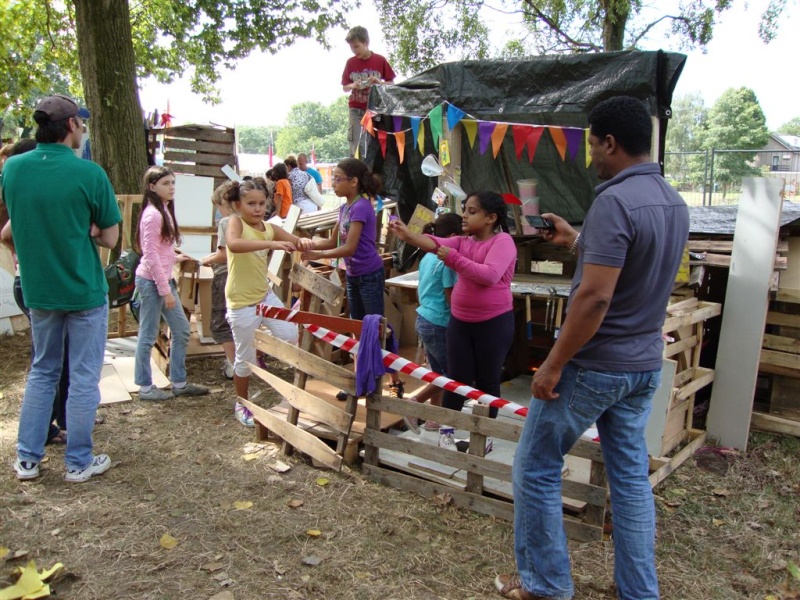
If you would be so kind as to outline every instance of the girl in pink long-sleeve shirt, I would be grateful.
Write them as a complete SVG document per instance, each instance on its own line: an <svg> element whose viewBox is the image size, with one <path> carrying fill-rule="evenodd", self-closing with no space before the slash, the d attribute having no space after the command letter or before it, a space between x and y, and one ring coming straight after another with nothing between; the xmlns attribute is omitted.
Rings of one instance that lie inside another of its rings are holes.
<svg viewBox="0 0 800 600"><path fill-rule="evenodd" d="M447 330L447 361L449 377L499 397L502 368L513 338L514 328L513 303L510 285L514 273L517 255L516 247L507 229L507 207L502 197L494 192L479 192L468 195L462 217L462 231L467 235L445 238L410 233L404 224L396 220L389 224L399 238L428 252L435 252L444 263L459 275L451 296L451 317ZM465 401L465 396L445 391L442 403L444 407L460 411ZM452 428L442 428L438 445L455 450ZM491 416L496 417L497 409L491 409Z"/></svg>
<svg viewBox="0 0 800 600"><path fill-rule="evenodd" d="M175 251L175 245L180 242L181 237L174 210L175 178L172 172L164 167L150 167L145 174L143 186L143 202L136 234L137 244L141 251L141 260L136 272L136 286L139 298L139 325L135 364L135 383L140 386L139 400L160 401L176 396L208 394L208 389L200 385L187 383L185 363L186 351L190 334L190 327L171 276L174 263L192 259L187 255ZM150 355L157 336L162 315L170 329L170 379L172 383L172 391L157 388L153 385L150 361Z"/></svg>

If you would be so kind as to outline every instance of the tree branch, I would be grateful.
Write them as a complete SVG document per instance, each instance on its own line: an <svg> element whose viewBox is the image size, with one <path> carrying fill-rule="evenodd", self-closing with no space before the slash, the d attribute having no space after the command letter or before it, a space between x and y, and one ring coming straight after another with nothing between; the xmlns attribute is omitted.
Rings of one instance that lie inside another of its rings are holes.
<svg viewBox="0 0 800 600"><path fill-rule="evenodd" d="M639 34L635 36L628 48L629 49L633 49L638 43L641 40L656 26L662 21L666 19L675 20L679 20L687 23L687 19L685 17L668 15L665 15L647 25Z"/></svg>
<svg viewBox="0 0 800 600"><path fill-rule="evenodd" d="M534 0L524 0L523 4L529 10L531 15L537 20L543 22L557 37L561 38L563 42L574 48L599 52L603 50L595 44L588 42L582 42L570 36L567 32L560 28L554 20L545 14L534 4ZM522 10L524 15L525 9Z"/></svg>

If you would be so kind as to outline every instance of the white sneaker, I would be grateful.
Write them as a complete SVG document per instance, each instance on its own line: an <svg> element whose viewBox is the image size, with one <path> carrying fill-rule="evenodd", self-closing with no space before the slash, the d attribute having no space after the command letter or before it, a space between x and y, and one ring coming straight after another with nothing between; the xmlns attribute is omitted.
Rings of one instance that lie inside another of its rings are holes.
<svg viewBox="0 0 800 600"><path fill-rule="evenodd" d="M235 405L234 413L236 418L240 423L246 427L251 428L255 428L254 417L251 411L243 405L237 402Z"/></svg>
<svg viewBox="0 0 800 600"><path fill-rule="evenodd" d="M226 360L222 368L222 372L224 377L229 380L232 380L234 376L234 368L232 364Z"/></svg>
<svg viewBox="0 0 800 600"><path fill-rule="evenodd" d="M90 464L86 467L80 470L74 469L68 469L64 477L65 481L70 482L75 482L79 483L88 481L91 477L105 473L112 465L109 455L101 454L95 456Z"/></svg>
<svg viewBox="0 0 800 600"><path fill-rule="evenodd" d="M21 461L18 457L14 464L14 469L19 480L29 480L37 478L40 474L39 463L32 461Z"/></svg>
<svg viewBox="0 0 800 600"><path fill-rule="evenodd" d="M439 435L438 446L445 449L450 450L457 451L454 435L455 431L453 427L442 426L439 431Z"/></svg>

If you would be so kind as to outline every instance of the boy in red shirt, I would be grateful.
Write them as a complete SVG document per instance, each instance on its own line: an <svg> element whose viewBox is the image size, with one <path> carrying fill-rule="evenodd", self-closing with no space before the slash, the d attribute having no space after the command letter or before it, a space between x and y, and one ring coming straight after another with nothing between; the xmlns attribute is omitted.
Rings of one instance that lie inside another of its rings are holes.
<svg viewBox="0 0 800 600"><path fill-rule="evenodd" d="M351 29L346 37L354 56L347 61L342 77L343 91L350 92L349 105L349 116L348 139L351 156L355 156L362 130L361 121L366 111L370 88L375 84L388 83L393 83L395 74L386 58L369 50L369 36L366 28L358 26Z"/></svg>

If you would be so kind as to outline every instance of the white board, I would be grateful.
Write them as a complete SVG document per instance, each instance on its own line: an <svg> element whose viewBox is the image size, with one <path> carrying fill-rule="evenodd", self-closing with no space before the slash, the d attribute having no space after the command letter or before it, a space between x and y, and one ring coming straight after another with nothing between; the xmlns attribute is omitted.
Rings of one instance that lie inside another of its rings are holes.
<svg viewBox="0 0 800 600"><path fill-rule="evenodd" d="M746 450L756 381L768 306L770 280L773 272L782 203L780 195L781 185L779 181L765 178L746 178L743 182L743 191L738 209L728 282L723 310L719 343L709 412L706 425L709 436L718 440L721 445Z"/></svg>
<svg viewBox="0 0 800 600"><path fill-rule="evenodd" d="M658 457L661 453L662 441L666 425L677 367L677 362L670 359L664 359L662 364L661 385L655 392L652 401L652 407L645 433L647 447L649 456Z"/></svg>
<svg viewBox="0 0 800 600"><path fill-rule="evenodd" d="M176 174L175 215L180 227L214 227L214 208L211 202L211 198L214 190L214 179L209 177ZM200 259L211 252L211 235L183 234L183 239L180 250L196 259Z"/></svg>

